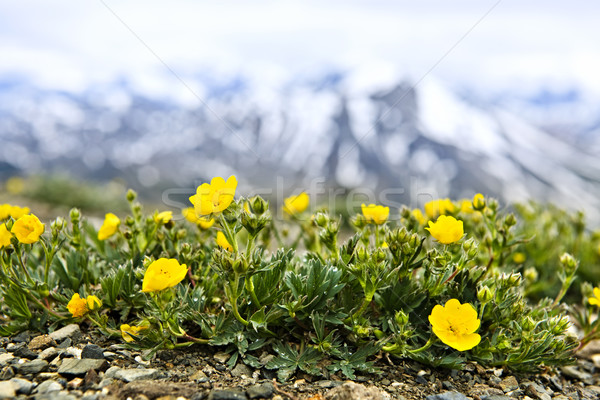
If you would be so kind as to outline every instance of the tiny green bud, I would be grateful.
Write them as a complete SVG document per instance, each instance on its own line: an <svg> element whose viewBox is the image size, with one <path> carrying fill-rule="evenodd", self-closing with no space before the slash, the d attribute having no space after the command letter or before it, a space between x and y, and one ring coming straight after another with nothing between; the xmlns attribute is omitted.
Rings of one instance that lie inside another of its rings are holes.
<svg viewBox="0 0 600 400"><path fill-rule="evenodd" d="M505 219L505 225L508 227L514 226L517 222L515 215L512 213L511 213L507 215Z"/></svg>
<svg viewBox="0 0 600 400"><path fill-rule="evenodd" d="M538 278L539 275L537 271L534 267L530 267L524 270L524 277L527 282L536 282Z"/></svg>
<svg viewBox="0 0 600 400"><path fill-rule="evenodd" d="M70 210L70 217L71 221L73 224L77 224L78 223L81 216L80 211L76 208L74 208Z"/></svg>
<svg viewBox="0 0 600 400"><path fill-rule="evenodd" d="M176 238L177 240L181 240L185 238L187 235L187 230L185 229L179 229L176 234Z"/></svg>
<svg viewBox="0 0 600 400"><path fill-rule="evenodd" d="M409 245L414 249L416 249L420 243L421 240L418 234L417 233L413 233L410 238L409 241Z"/></svg>
<svg viewBox="0 0 600 400"><path fill-rule="evenodd" d="M127 216L125 220L125 225L129 227L133 227L135 225L135 221L131 216Z"/></svg>
<svg viewBox="0 0 600 400"><path fill-rule="evenodd" d="M361 214L358 214L354 217L353 217L351 221L354 226L358 229L363 229L367 224L367 220L365 216Z"/></svg>
<svg viewBox="0 0 600 400"><path fill-rule="evenodd" d="M489 287L487 286L482 286L477 292L477 297L479 301L483 304L485 304L489 302L493 299L493 295Z"/></svg>
<svg viewBox="0 0 600 400"><path fill-rule="evenodd" d="M369 257L366 249L362 247L361 247L357 249L356 254L358 260L363 262L368 260Z"/></svg>
<svg viewBox="0 0 600 400"><path fill-rule="evenodd" d="M473 238L469 238L469 239L463 242L462 246L464 250L464 251L468 253L475 245L475 241Z"/></svg>
<svg viewBox="0 0 600 400"><path fill-rule="evenodd" d="M313 220L316 225L320 227L325 227L329 221L329 217L324 213L322 212L318 212L318 213L314 215Z"/></svg>
<svg viewBox="0 0 600 400"><path fill-rule="evenodd" d="M180 250L182 254L186 254L186 255L191 253L191 245L188 243L183 243L181 246L181 250Z"/></svg>
<svg viewBox="0 0 600 400"><path fill-rule="evenodd" d="M382 339L384 337L384 333L380 330L378 329L374 329L373 332L375 336L378 340Z"/></svg>
<svg viewBox="0 0 600 400"><path fill-rule="evenodd" d="M404 204L399 211L401 217L405 219L409 219L411 215L411 210L407 207Z"/></svg>
<svg viewBox="0 0 600 400"><path fill-rule="evenodd" d="M395 322L399 325L397 326L402 327L404 326L408 323L409 319L409 317L404 311L400 310L396 312L395 317Z"/></svg>
<svg viewBox="0 0 600 400"><path fill-rule="evenodd" d="M384 250L380 248L378 248L373 254L373 256L377 264L378 263L384 261L386 258L386 254Z"/></svg>
<svg viewBox="0 0 600 400"><path fill-rule="evenodd" d="M253 211L260 216L268 210L268 204L263 198L259 196L255 196L251 201Z"/></svg>
<svg viewBox="0 0 600 400"><path fill-rule="evenodd" d="M134 215L138 215L141 214L142 210L142 207L140 203L135 203L132 208Z"/></svg>
<svg viewBox="0 0 600 400"><path fill-rule="evenodd" d="M129 189L126 194L126 197L127 201L131 203L132 202L137 198L137 194L134 190L130 189Z"/></svg>
<svg viewBox="0 0 600 400"><path fill-rule="evenodd" d="M128 230L123 233L123 234L125 238L126 239L128 240L132 238L133 236L131 232L131 231Z"/></svg>
<svg viewBox="0 0 600 400"><path fill-rule="evenodd" d="M575 272L578 266L578 262L577 261L571 254L567 253L563 253L560 257L559 259L567 274L571 275Z"/></svg>
<svg viewBox="0 0 600 400"><path fill-rule="evenodd" d="M508 282L510 285L515 287L520 286L522 279L522 277L520 273L511 273L508 278Z"/></svg>
<svg viewBox="0 0 600 400"><path fill-rule="evenodd" d="M524 317L521 324L525 331L532 331L535 327L535 323L533 319L529 316Z"/></svg>

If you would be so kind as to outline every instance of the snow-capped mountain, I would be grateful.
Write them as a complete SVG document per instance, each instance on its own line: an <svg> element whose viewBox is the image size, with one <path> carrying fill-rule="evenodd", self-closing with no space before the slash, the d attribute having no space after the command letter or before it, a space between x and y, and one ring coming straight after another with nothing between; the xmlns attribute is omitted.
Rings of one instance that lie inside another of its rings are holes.
<svg viewBox="0 0 600 400"><path fill-rule="evenodd" d="M139 94L124 82L78 94L35 90L24 84L4 84L0 88L0 174L65 170L80 178L99 178L126 177L129 185L150 187L162 181L188 189L211 176L235 174L246 184L246 192L254 191L277 196L306 188L322 196L330 196L332 187L360 188L363 201L402 203L416 207L434 198L472 196L475 191L497 196L506 201L522 200L530 197L552 201L574 208L584 208L597 220L600 207L600 158L527 122L503 108L488 104L477 104L457 95L432 78L425 79L416 84L406 81L369 82L358 76L334 73L314 79L267 87L240 78L227 85L212 85L200 79L190 85L198 102L192 106Z"/></svg>

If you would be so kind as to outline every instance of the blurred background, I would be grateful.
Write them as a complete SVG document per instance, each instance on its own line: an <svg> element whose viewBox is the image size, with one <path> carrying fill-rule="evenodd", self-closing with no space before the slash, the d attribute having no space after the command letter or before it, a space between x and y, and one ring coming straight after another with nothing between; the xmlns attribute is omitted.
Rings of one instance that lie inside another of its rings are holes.
<svg viewBox="0 0 600 400"><path fill-rule="evenodd" d="M334 204L338 195L360 194L358 200L416 207L437 197L470 197L478 191L511 202L533 198L584 211L593 220L600 220L600 26L597 22L600 4L582 0L525 2L514 0L397 2L345 0L234 1L220 2L173 0L168 2L132 0L66 1L21 0L0 2L0 180L3 194L44 197L50 202L93 208L117 207L113 197L121 199L126 187L136 188L148 201L174 208L188 206L187 199L199 184L215 176L237 175L242 194L260 193L276 201L303 190Z"/></svg>

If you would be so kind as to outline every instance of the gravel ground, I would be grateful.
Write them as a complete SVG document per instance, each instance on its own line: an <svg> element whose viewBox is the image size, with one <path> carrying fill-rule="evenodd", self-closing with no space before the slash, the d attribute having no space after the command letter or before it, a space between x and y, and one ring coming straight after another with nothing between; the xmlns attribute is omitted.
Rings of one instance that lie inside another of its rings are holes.
<svg viewBox="0 0 600 400"><path fill-rule="evenodd" d="M382 370L381 375L358 376L353 383L335 375L325 379L304 375L295 376L290 382L279 383L274 380L274 371L253 369L239 363L231 371L225 365L228 355L208 346L197 346L182 350L160 351L151 361L144 361L140 353L126 349L121 344L108 341L103 337L83 332L78 325L70 325L48 335L22 333L11 338L0 338L0 399L68 400L73 399L100 400L126 399L139 400L198 400L299 399L322 400L370 399L485 400L531 399L547 400L600 399L600 345L593 343L581 353L576 365L535 375L517 375L502 369L485 369L475 364L466 364L461 371L435 370L416 363L381 357L377 364Z"/></svg>

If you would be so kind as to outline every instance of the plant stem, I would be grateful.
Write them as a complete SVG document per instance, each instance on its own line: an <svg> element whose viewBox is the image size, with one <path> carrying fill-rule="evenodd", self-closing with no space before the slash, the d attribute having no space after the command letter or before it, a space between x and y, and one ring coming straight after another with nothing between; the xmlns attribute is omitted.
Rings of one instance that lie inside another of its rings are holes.
<svg viewBox="0 0 600 400"><path fill-rule="evenodd" d="M249 326L249 322L242 317L239 313L237 303L237 298L233 299L232 300L232 310L237 320L245 326Z"/></svg>
<svg viewBox="0 0 600 400"><path fill-rule="evenodd" d="M373 298L374 293L370 294L367 294L363 300L363 301L359 309L349 317L344 320L345 323L349 323L353 320L355 320L361 315L371 302Z"/></svg>
<svg viewBox="0 0 600 400"><path fill-rule="evenodd" d="M16 251L17 257L20 265L29 282L33 284L34 283L29 272L26 267L23 261L22 255L21 254L21 250L20 246L17 245L15 249Z"/></svg>
<svg viewBox="0 0 600 400"><path fill-rule="evenodd" d="M234 253L238 253L238 246L237 241L234 235L232 230L224 216L221 216L220 220L221 224L221 225L225 231L226 236L232 247Z"/></svg>
<svg viewBox="0 0 600 400"><path fill-rule="evenodd" d="M429 339L426 343L425 345L420 348L412 350L408 350L409 353L414 354L427 350L433 344L435 340L435 336L431 335Z"/></svg>
<svg viewBox="0 0 600 400"><path fill-rule="evenodd" d="M257 309L260 309L261 307L260 301L259 301L255 292L254 284L253 283L251 278L252 277L247 275L244 279L245 279L245 286L246 290L250 293L252 300L256 305Z"/></svg>

